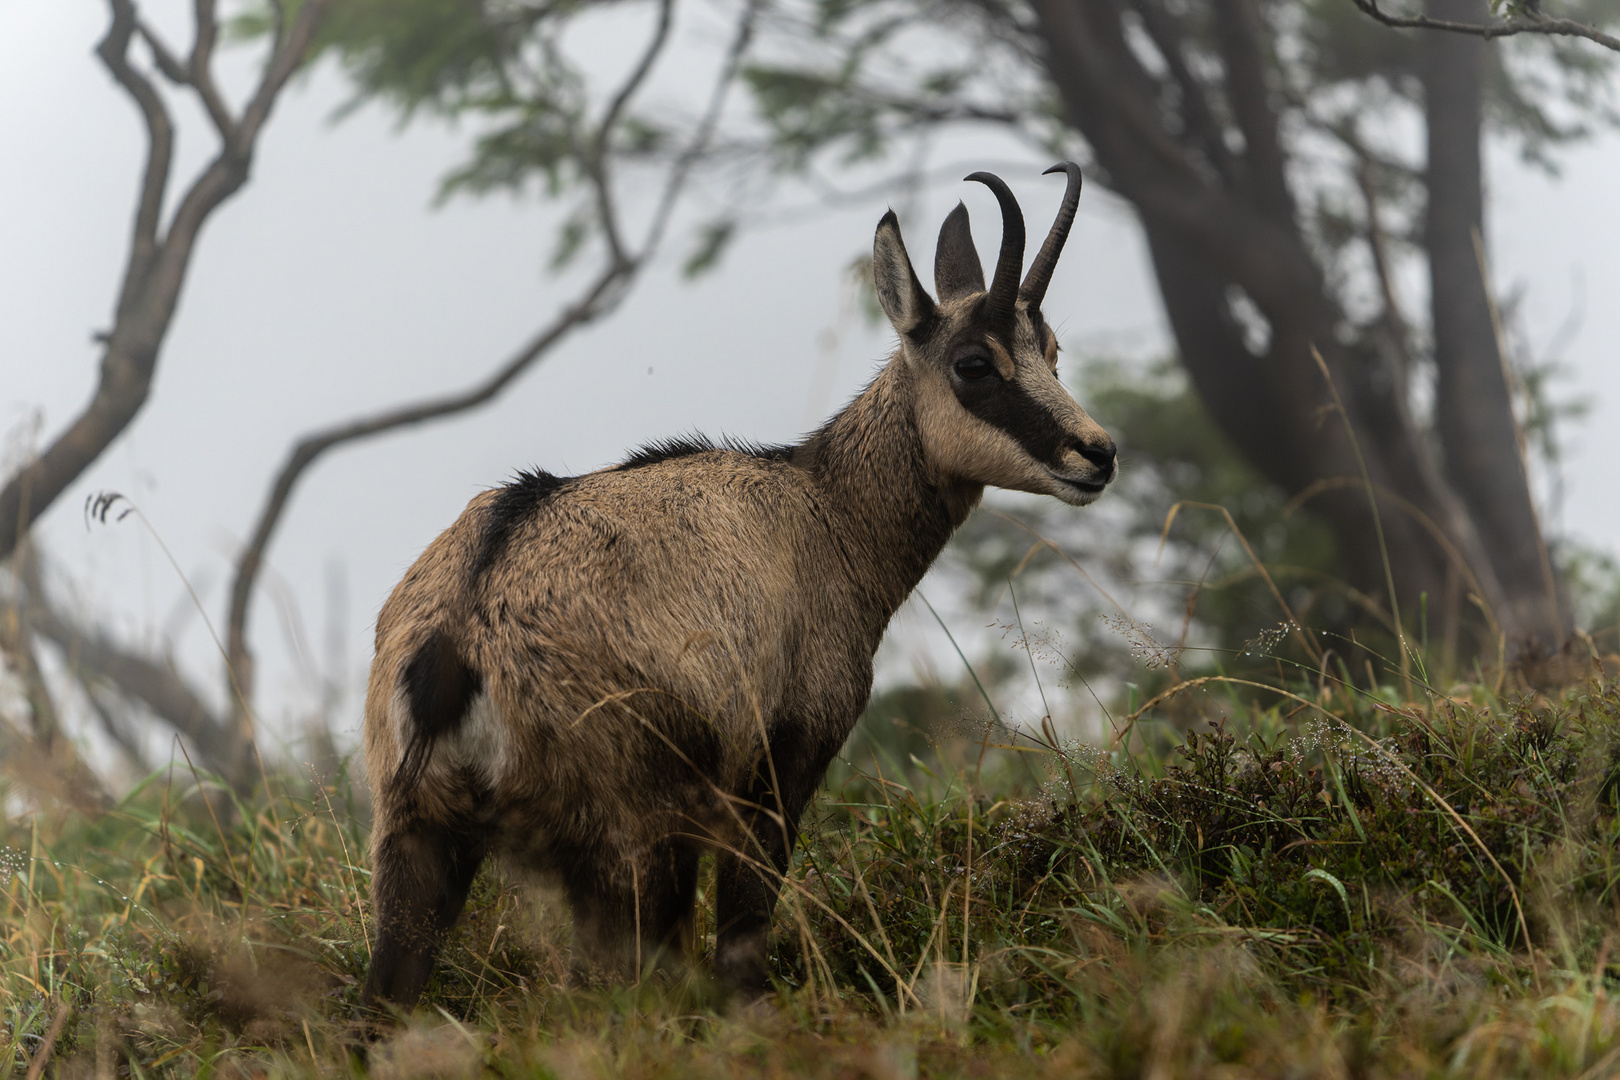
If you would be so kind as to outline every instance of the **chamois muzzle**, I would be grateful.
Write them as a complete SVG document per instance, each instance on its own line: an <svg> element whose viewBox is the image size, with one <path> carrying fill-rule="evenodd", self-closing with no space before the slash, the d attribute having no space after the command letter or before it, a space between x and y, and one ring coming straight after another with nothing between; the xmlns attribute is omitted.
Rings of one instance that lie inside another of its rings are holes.
<svg viewBox="0 0 1620 1080"><path fill-rule="evenodd" d="M1064 198L1050 231L1037 254L1019 290L1019 297L1027 302L1030 309L1038 310L1075 217L1082 186L1082 174L1079 166L1070 160L1057 164L1044 171L1043 176L1060 171L1067 173L1067 186Z"/></svg>
<svg viewBox="0 0 1620 1080"><path fill-rule="evenodd" d="M994 276L988 292L988 314L991 327L1003 338L1010 338L1016 310L1025 241L1025 227L1021 210L1008 186L996 175L981 171L968 175L964 180L983 183L993 192L1000 206L1003 220L1003 237Z"/></svg>

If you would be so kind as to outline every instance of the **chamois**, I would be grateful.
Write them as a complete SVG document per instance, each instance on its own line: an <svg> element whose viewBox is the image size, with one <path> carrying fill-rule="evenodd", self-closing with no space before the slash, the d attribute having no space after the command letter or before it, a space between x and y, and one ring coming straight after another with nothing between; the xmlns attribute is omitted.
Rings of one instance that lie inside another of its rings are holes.
<svg viewBox="0 0 1620 1080"><path fill-rule="evenodd" d="M368 1007L413 1008L483 857L493 852L559 880L572 908L577 948L610 971L690 949L699 853L717 850L716 979L747 996L767 990L768 927L802 812L870 697L874 654L890 620L990 485L1051 495L1078 507L1094 501L1117 473L1115 444L1066 391L1056 374L1057 341L1039 308L1079 202L1081 170L1066 161L1067 189L1054 225L1021 284L1025 225L1015 197L996 175L971 174L997 197L1004 223L1000 253L988 291L962 203L943 222L934 262L937 303L917 280L892 209L878 223L874 244L875 290L900 344L866 389L797 445L769 447L694 439L652 444L617 466L570 478L535 470L473 498L458 520L428 546L379 612L363 739L376 812L371 852L377 940L362 998Z"/></svg>

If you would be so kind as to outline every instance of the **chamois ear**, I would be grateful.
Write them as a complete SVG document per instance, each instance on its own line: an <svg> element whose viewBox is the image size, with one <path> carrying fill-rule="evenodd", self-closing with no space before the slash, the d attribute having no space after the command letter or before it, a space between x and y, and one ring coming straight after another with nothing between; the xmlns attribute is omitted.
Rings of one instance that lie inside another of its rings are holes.
<svg viewBox="0 0 1620 1080"><path fill-rule="evenodd" d="M936 250L934 275L937 295L942 302L985 291L985 282L981 263L971 235L968 212L964 203L960 203L948 216L940 229Z"/></svg>
<svg viewBox="0 0 1620 1080"><path fill-rule="evenodd" d="M925 336L936 317L936 306L918 280L901 237L896 214L890 209L879 223L874 240L873 260L874 282L879 302L890 322L899 333L915 340Z"/></svg>

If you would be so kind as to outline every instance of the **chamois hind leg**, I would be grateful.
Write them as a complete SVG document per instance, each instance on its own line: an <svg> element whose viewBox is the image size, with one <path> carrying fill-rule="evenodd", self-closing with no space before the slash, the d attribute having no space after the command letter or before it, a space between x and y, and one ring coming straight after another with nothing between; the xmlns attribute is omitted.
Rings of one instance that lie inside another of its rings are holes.
<svg viewBox="0 0 1620 1080"><path fill-rule="evenodd" d="M368 1009L386 1004L405 1011L413 1010L431 973L442 940L464 906L470 886L486 852L487 840L478 832L419 820L385 835L376 843L373 854L372 893L377 930L370 968L361 1001Z"/></svg>
<svg viewBox="0 0 1620 1080"><path fill-rule="evenodd" d="M654 965L677 963L690 952L699 854L691 843L667 840L654 846L644 857L610 872L586 864L567 876L566 885L573 916L576 943L588 964L604 975L623 976Z"/></svg>
<svg viewBox="0 0 1620 1080"><path fill-rule="evenodd" d="M774 794L768 763L761 763L755 782L738 807L742 828L737 848L721 850L717 858L717 901L714 975L725 987L749 997L763 996L768 989L769 933L782 879L786 873L797 837L798 823L814 784L796 776L779 776L782 796Z"/></svg>

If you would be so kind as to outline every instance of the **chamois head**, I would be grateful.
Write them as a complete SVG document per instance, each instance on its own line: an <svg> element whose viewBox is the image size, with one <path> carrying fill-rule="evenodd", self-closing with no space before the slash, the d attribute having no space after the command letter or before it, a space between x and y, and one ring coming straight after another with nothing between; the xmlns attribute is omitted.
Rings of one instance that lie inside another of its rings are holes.
<svg viewBox="0 0 1620 1080"><path fill-rule="evenodd" d="M918 381L917 418L926 458L942 482L987 485L1055 496L1076 506L1093 502L1117 473L1115 444L1074 400L1056 376L1057 341L1039 308L1075 213L1081 186L1080 167L1069 161L1046 171L1066 171L1068 187L1053 227L1020 285L1025 235L1022 214L1009 188L995 175L978 171L965 179L986 184L998 198L1003 218L1003 240L993 279L987 291L980 262L973 244L966 207L959 203L941 227L935 261L936 304L920 283L910 262L892 209L878 224L874 245L874 275L879 302L901 339L902 357Z"/></svg>

